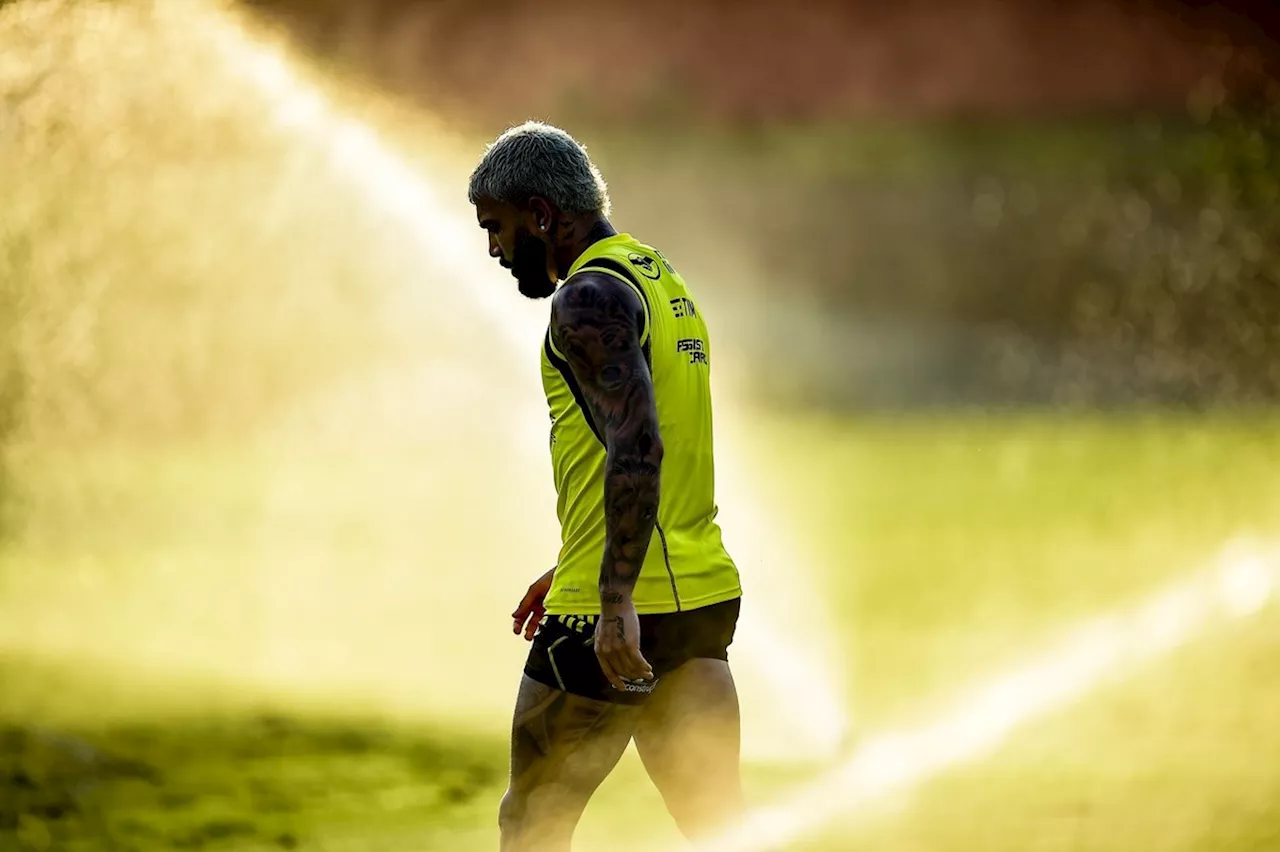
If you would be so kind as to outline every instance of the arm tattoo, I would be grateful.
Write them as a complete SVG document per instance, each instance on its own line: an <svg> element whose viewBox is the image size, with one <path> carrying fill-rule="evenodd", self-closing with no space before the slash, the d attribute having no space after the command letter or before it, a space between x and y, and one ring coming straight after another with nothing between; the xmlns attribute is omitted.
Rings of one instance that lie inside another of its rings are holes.
<svg viewBox="0 0 1280 852"><path fill-rule="evenodd" d="M651 374L639 338L643 308L635 292L612 276L585 272L561 288L553 301L551 327L553 341L569 363L607 448L604 488L606 539L599 582L603 603L621 603L630 595L641 570L657 520L662 447Z"/></svg>

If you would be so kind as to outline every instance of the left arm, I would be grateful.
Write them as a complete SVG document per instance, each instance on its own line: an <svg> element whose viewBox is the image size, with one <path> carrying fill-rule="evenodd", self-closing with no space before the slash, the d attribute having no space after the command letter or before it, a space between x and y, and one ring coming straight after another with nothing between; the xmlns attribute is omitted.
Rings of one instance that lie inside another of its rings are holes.
<svg viewBox="0 0 1280 852"><path fill-rule="evenodd" d="M643 307L629 287L607 274L585 273L565 284L553 300L551 327L553 341L568 362L607 450L604 489L606 540L599 579L602 613L597 633L597 650L608 675L611 669L627 678L652 674L638 651L638 631L632 595L655 528L660 494L660 476L663 453L651 375L639 338ZM614 649L619 643L623 646L615 658ZM634 649L634 656L622 652Z"/></svg>

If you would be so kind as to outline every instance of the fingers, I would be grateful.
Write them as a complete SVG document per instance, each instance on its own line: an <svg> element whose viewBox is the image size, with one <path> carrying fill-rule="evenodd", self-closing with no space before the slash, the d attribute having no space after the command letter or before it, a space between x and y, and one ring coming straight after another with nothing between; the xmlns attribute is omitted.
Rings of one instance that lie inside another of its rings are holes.
<svg viewBox="0 0 1280 852"><path fill-rule="evenodd" d="M526 640L532 641L545 614L543 603L550 589L555 569L553 567L529 587L517 608L511 614L513 621L513 634L519 635L523 629Z"/></svg>
<svg viewBox="0 0 1280 852"><path fill-rule="evenodd" d="M601 668L606 678L615 689L625 691L625 683L620 675L614 670L606 656L597 653Z"/></svg>
<svg viewBox="0 0 1280 852"><path fill-rule="evenodd" d="M532 641L545 614L545 609L540 605L535 605L524 631L524 637L526 641Z"/></svg>
<svg viewBox="0 0 1280 852"><path fill-rule="evenodd" d="M636 673L631 677L634 679L652 680L655 676L652 668L638 648L628 648L630 655L630 659L632 670Z"/></svg>
<svg viewBox="0 0 1280 852"><path fill-rule="evenodd" d="M607 661L611 669L621 677L628 680L648 679L652 677L652 669L638 649L629 645L623 645L613 648L604 655L603 659Z"/></svg>
<svg viewBox="0 0 1280 852"><path fill-rule="evenodd" d="M513 633L518 635L523 631L525 640L532 641L545 615L545 609L538 603L530 608L513 614Z"/></svg>
<svg viewBox="0 0 1280 852"><path fill-rule="evenodd" d="M535 585L529 588L516 609L511 615L513 619L513 633L519 635L526 621L531 614L535 614L535 618L540 620L542 616L541 598Z"/></svg>
<svg viewBox="0 0 1280 852"><path fill-rule="evenodd" d="M596 642L596 653L603 672L612 685L619 690L626 690L626 680L652 680L654 676L653 670L638 648L627 644L616 645L608 640Z"/></svg>
<svg viewBox="0 0 1280 852"><path fill-rule="evenodd" d="M611 654L598 657L603 672L613 686L621 690L625 690L627 681L653 680L654 676L652 669L639 653L633 650L624 650Z"/></svg>

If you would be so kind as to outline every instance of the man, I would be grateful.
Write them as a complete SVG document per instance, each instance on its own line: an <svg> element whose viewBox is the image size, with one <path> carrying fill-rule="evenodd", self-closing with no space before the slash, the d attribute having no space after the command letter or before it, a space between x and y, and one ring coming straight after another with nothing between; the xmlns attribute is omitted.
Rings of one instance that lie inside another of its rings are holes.
<svg viewBox="0 0 1280 852"><path fill-rule="evenodd" d="M726 655L738 618L741 591L737 569L722 544L713 492L712 422L709 377L710 344L701 312L681 276L660 252L612 228L606 185L582 146L562 130L537 122L509 129L490 145L471 177L468 195L489 238L489 253L515 276L520 293L533 299L551 298L550 321L541 354L542 376L551 416L550 445L563 541L556 567L533 584L514 614L513 630L532 640L513 718L510 782L499 813L503 852L566 850L588 800L634 738L639 756L683 834L695 839L740 808L738 702Z"/></svg>

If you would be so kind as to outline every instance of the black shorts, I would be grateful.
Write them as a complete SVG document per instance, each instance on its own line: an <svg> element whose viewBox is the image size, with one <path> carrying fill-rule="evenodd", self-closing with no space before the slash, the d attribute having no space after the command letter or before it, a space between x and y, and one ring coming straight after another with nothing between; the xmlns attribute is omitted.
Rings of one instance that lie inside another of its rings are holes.
<svg viewBox="0 0 1280 852"><path fill-rule="evenodd" d="M639 616L641 652L654 671L654 681L631 682L625 692L613 686L604 675L594 651L595 616L548 615L537 631L524 670L531 679L579 696L616 703L633 704L642 703L662 678L689 660L700 658L727 660L728 647L732 643L740 610L740 598L687 611Z"/></svg>

